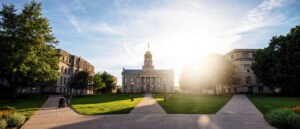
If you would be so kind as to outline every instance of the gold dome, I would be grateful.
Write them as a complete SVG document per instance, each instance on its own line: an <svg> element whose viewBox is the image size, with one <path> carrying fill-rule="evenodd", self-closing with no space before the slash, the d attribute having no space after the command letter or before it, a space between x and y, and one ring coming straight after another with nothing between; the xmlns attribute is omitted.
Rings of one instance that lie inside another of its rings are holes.
<svg viewBox="0 0 300 129"><path fill-rule="evenodd" d="M146 51L145 55L146 54L151 54L151 52L150 51Z"/></svg>

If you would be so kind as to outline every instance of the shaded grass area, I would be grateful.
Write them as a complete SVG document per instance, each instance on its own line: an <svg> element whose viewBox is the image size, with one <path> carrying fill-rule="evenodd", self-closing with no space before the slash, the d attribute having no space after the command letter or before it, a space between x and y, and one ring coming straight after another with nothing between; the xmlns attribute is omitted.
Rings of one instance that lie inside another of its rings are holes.
<svg viewBox="0 0 300 129"><path fill-rule="evenodd" d="M276 96L258 95L247 95L250 100L264 115L273 110L278 109L282 109L286 107L296 106L300 106L300 97L288 97Z"/></svg>
<svg viewBox="0 0 300 129"><path fill-rule="evenodd" d="M17 99L16 102L10 102L10 100L0 100L0 106L10 106L16 108L17 112L18 112L26 116L26 118L30 118L35 112L36 111L40 108L47 99L48 97L48 95L35 95L31 96L28 96L20 98Z"/></svg>
<svg viewBox="0 0 300 129"><path fill-rule="evenodd" d="M214 114L218 111L230 100L232 96L227 95L215 96L209 96L190 94L173 94L173 99L169 99L166 101L163 100L163 94L156 94L152 96L156 99L156 100L167 113L172 114Z"/></svg>
<svg viewBox="0 0 300 129"><path fill-rule="evenodd" d="M78 96L73 97L71 101L72 107L76 111L80 114L86 115L105 114L126 114L130 112L142 99L145 96L142 94L134 94L134 101L131 101L130 96L130 94L101 94L103 95L98 95Z"/></svg>

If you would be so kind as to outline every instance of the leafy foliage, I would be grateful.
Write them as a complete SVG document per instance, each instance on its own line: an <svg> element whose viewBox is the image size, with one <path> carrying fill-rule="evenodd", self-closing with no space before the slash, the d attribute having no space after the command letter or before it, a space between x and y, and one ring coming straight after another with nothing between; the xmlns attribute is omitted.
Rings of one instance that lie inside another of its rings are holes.
<svg viewBox="0 0 300 129"><path fill-rule="evenodd" d="M6 119L8 127L16 127L20 126L25 122L26 118L25 116L19 113L15 112L10 114L4 119Z"/></svg>
<svg viewBox="0 0 300 129"><path fill-rule="evenodd" d="M59 58L60 56L55 49L55 45L59 43L58 42L53 35L47 19L42 17L41 8L41 3L37 3L34 1L25 4L23 10L17 15L16 10L13 5L4 5L0 13L0 47L1 45L0 52L0 73L1 73L0 77L7 80L9 84L11 91L11 97L14 102L16 98L16 91L18 87L30 85L34 84L43 86L53 82L59 77L58 66Z"/></svg>
<svg viewBox="0 0 300 129"><path fill-rule="evenodd" d="M101 73L99 72L95 74L94 77L93 83L93 87L95 91L100 92L100 90L106 87L106 85L102 78Z"/></svg>
<svg viewBox="0 0 300 129"><path fill-rule="evenodd" d="M8 110L15 111L17 110L13 107L9 106L0 106L0 110Z"/></svg>
<svg viewBox="0 0 300 129"><path fill-rule="evenodd" d="M1 118L0 119L0 129L5 129L7 126L6 120L5 120Z"/></svg>
<svg viewBox="0 0 300 129"><path fill-rule="evenodd" d="M104 81L105 86L101 88L100 89L101 92L104 93L111 93L113 89L115 89L117 84L116 84L114 80L114 76L105 71L101 73L97 73L96 75L102 78L103 83Z"/></svg>
<svg viewBox="0 0 300 129"><path fill-rule="evenodd" d="M89 73L85 71L81 71L77 72L72 76L69 84L70 88L79 89L83 90L84 89L88 89L89 87L89 79L90 81ZM82 92L81 93L82 95Z"/></svg>
<svg viewBox="0 0 300 129"><path fill-rule="evenodd" d="M274 110L265 115L265 119L272 125L278 128L287 129L299 129L300 127L300 115L292 111L287 110L283 110L279 109L278 110Z"/></svg>
<svg viewBox="0 0 300 129"><path fill-rule="evenodd" d="M0 118L3 117L7 117L7 115L16 111L17 110L13 107L7 106L1 106L0 109Z"/></svg>
<svg viewBox="0 0 300 129"><path fill-rule="evenodd" d="M289 94L298 94L300 91L300 85L299 87L300 81L300 26L296 26L296 27L291 29L289 33L285 36L281 35L272 37L268 47L264 48L263 50L259 50L256 55L255 60L252 66L254 72L261 82L262 82L266 85L272 88L276 87L280 87L284 93Z"/></svg>

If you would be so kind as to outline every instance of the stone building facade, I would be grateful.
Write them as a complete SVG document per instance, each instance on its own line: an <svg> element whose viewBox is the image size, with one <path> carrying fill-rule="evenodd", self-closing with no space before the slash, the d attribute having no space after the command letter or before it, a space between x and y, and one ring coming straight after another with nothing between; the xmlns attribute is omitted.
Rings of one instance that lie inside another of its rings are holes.
<svg viewBox="0 0 300 129"><path fill-rule="evenodd" d="M148 51L147 51L144 56L144 64L141 69L127 69L123 68L122 75L122 84L123 92L126 93L131 93L133 89L134 94L135 93L163 93L165 89L166 93L170 93L174 92L174 71L171 69L154 69L154 67L152 63L152 54Z"/></svg>
<svg viewBox="0 0 300 129"><path fill-rule="evenodd" d="M62 56L59 61L59 67L60 77L57 81L57 83L53 86L49 86L45 88L45 92L52 93L66 93L70 92L67 90L71 90L72 93L76 93L80 91L77 90L68 88L68 83L69 83L72 76L75 73L79 71L87 71L92 77L94 74L94 66L85 60L81 58L71 54L61 49L57 49L57 52L61 54ZM83 92L86 94L91 94L93 93L93 89L88 89Z"/></svg>
<svg viewBox="0 0 300 129"><path fill-rule="evenodd" d="M259 49L235 49L225 54L226 58L230 60L235 66L235 72L238 78L239 78L239 82L236 86L232 87L231 86L231 91L235 93L269 93L272 91L267 87L265 86L261 83L259 81L251 68L256 52Z"/></svg>

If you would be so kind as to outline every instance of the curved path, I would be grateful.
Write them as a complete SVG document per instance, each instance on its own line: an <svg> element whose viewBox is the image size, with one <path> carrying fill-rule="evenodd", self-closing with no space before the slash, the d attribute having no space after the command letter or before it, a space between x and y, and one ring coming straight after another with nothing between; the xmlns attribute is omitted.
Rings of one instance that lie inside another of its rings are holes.
<svg viewBox="0 0 300 129"><path fill-rule="evenodd" d="M167 114L163 111L161 109L151 95L145 95L145 97L130 114L114 115L79 115L70 108L57 109L57 103L60 96L50 96L41 109L36 112L26 123L21 129L44 129L48 128L53 129L84 129L88 128L95 129L170 129L273 129L263 118L263 116L248 99L245 95L234 95L230 101L216 114L207 115L201 114Z"/></svg>

